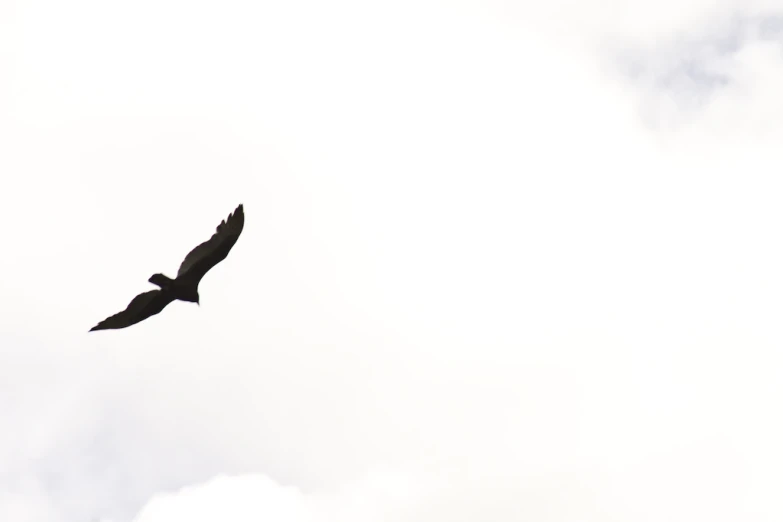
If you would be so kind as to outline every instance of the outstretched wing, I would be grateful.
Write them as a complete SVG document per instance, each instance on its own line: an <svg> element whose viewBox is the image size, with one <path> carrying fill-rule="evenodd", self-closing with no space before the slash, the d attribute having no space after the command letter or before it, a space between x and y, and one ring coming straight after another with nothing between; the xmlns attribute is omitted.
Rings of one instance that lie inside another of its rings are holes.
<svg viewBox="0 0 783 522"><path fill-rule="evenodd" d="M210 239L196 247L186 256L179 269L177 275L177 279L184 279L197 284L206 273L219 262L225 259L240 235L244 226L244 215L243 206L241 203L232 214L217 227L216 231Z"/></svg>
<svg viewBox="0 0 783 522"><path fill-rule="evenodd" d="M129 304L125 310L105 319L89 330L121 329L132 325L159 313L170 303L174 300L172 293L159 290L153 290L137 295Z"/></svg>

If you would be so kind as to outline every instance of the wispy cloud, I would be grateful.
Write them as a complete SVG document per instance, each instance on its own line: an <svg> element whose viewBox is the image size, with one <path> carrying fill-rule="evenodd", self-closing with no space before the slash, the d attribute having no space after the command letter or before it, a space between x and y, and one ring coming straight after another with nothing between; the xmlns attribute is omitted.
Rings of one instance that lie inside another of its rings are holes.
<svg viewBox="0 0 783 522"><path fill-rule="evenodd" d="M630 42L628 46L614 49L620 69L636 87L646 93L643 111L649 122L659 124L671 123L678 125L695 121L718 97L752 96L760 80L752 74L756 49L768 49L770 60L763 65L767 72L783 70L783 56L780 52L783 42L783 15L774 10L760 15L745 15L736 13L720 18L720 23L704 23L691 27L689 31L676 31L664 36L654 43Z"/></svg>

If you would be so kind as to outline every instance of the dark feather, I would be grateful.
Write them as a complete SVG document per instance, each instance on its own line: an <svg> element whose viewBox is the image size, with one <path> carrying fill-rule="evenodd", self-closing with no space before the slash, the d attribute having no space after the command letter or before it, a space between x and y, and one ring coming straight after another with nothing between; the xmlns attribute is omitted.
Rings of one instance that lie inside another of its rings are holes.
<svg viewBox="0 0 783 522"><path fill-rule="evenodd" d="M199 303L198 285L202 277L214 266L226 257L236 242L244 227L244 216L242 203L219 226L211 238L194 249L186 256L179 269L177 277L173 280L162 274L154 274L148 281L162 288L143 293L135 297L125 310L106 319L93 327L90 331L109 329L118 329L130 326L159 313L174 300L180 300Z"/></svg>
<svg viewBox="0 0 783 522"><path fill-rule="evenodd" d="M159 313L169 304L175 299L170 292L166 292L159 290L153 290L137 295L129 304L125 310L105 319L89 330L121 329L132 325Z"/></svg>
<svg viewBox="0 0 783 522"><path fill-rule="evenodd" d="M177 274L177 279L196 285L206 273L219 262L225 259L236 242L244 227L244 214L243 207L241 203L232 214L217 227L216 231L210 239L194 248L185 258L180 267Z"/></svg>

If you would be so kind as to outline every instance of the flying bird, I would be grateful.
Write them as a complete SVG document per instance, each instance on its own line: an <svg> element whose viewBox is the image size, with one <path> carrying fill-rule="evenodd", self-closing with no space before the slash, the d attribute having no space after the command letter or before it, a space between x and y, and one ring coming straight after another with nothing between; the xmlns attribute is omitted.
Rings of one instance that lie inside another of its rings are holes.
<svg viewBox="0 0 783 522"><path fill-rule="evenodd" d="M222 221L211 238L193 249L185 258L179 268L176 278L172 279L160 273L152 275L148 281L158 286L159 289L144 292L135 297L124 310L98 323L89 331L126 328L159 313L169 304L175 300L199 303L198 285L203 276L220 261L224 260L238 239L244 227L244 214L243 207L241 203L229 217Z"/></svg>

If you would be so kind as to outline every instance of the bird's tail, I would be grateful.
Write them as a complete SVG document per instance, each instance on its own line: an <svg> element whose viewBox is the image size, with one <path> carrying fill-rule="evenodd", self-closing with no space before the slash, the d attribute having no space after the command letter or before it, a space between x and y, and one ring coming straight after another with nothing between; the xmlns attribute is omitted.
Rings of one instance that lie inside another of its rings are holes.
<svg viewBox="0 0 783 522"><path fill-rule="evenodd" d="M162 289L165 289L169 287L173 281L173 280L163 274L157 273L150 277L148 281L158 286Z"/></svg>

